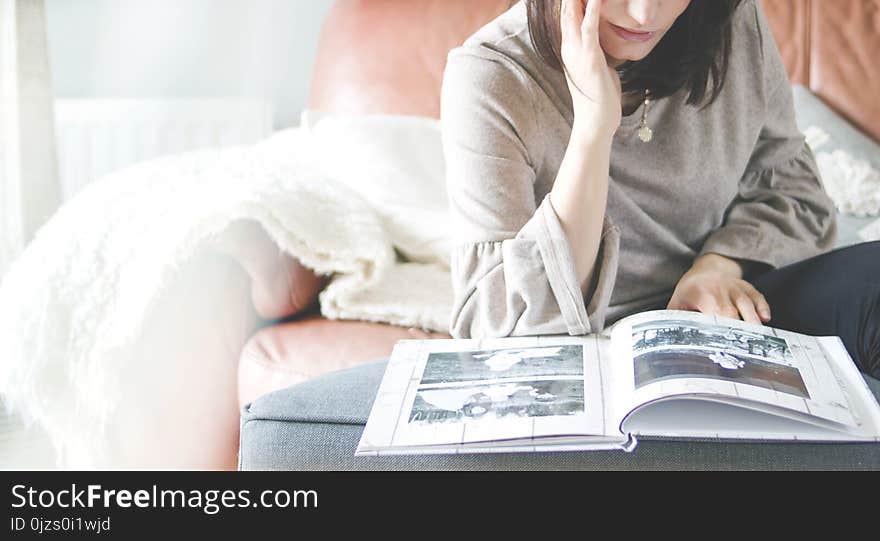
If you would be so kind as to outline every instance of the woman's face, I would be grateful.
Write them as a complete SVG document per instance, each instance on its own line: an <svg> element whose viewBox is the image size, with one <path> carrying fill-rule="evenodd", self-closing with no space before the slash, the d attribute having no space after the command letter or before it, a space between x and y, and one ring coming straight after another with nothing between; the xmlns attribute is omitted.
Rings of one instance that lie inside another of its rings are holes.
<svg viewBox="0 0 880 541"><path fill-rule="evenodd" d="M599 28L600 44L611 62L616 65L628 60L634 61L641 60L649 54L688 6L691 0L606 0L601 10Z"/></svg>

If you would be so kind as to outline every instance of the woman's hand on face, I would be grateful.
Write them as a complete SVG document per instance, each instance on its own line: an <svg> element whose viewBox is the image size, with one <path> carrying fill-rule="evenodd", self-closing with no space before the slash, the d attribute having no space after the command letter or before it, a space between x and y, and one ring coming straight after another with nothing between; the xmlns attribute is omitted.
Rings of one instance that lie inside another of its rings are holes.
<svg viewBox="0 0 880 541"><path fill-rule="evenodd" d="M561 53L569 89L573 103L575 126L611 137L620 125L622 114L621 110L622 94L620 78L616 70L610 66L599 40L599 15L601 6L604 0L562 0L560 17L561 37Z"/></svg>
<svg viewBox="0 0 880 541"><path fill-rule="evenodd" d="M672 310L688 310L715 314L756 324L766 323L771 319L770 308L764 296L749 283L741 278L742 271L737 262L716 254L707 254L697 259L693 266L680 280L667 307Z"/></svg>

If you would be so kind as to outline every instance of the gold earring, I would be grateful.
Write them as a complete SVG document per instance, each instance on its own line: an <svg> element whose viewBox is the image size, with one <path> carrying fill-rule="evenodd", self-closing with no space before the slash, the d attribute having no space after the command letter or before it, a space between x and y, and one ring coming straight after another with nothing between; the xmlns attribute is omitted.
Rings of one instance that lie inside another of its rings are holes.
<svg viewBox="0 0 880 541"><path fill-rule="evenodd" d="M641 141L646 143L651 141L653 137L653 132L647 124L647 116L650 103L650 98L649 91L645 89L644 107L641 122L641 126L638 131L638 136Z"/></svg>

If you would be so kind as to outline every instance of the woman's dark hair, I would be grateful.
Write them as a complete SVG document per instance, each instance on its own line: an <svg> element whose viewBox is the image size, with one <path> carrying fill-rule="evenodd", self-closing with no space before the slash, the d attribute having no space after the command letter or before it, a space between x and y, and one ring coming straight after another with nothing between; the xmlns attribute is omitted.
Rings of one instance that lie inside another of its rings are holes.
<svg viewBox="0 0 880 541"><path fill-rule="evenodd" d="M696 105L704 102L704 107L713 103L723 87L728 67L732 40L731 19L742 0L693 0L652 51L640 61L627 61L617 68L620 74L623 91L629 93L641 93L647 90L655 99L670 96L686 86L689 92L687 104ZM527 5L528 21L532 44L543 59L555 69L562 71L560 15L561 0L523 0Z"/></svg>

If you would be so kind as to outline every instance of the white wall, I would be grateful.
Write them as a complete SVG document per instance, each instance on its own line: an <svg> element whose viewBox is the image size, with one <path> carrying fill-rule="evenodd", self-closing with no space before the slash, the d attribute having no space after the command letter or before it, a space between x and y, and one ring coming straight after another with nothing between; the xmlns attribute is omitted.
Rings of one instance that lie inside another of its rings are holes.
<svg viewBox="0 0 880 541"><path fill-rule="evenodd" d="M46 0L49 44L55 92L58 97L115 97L134 98L199 97L261 97L273 101L275 128L296 125L307 100L308 81L311 73L321 23L333 0Z"/></svg>

